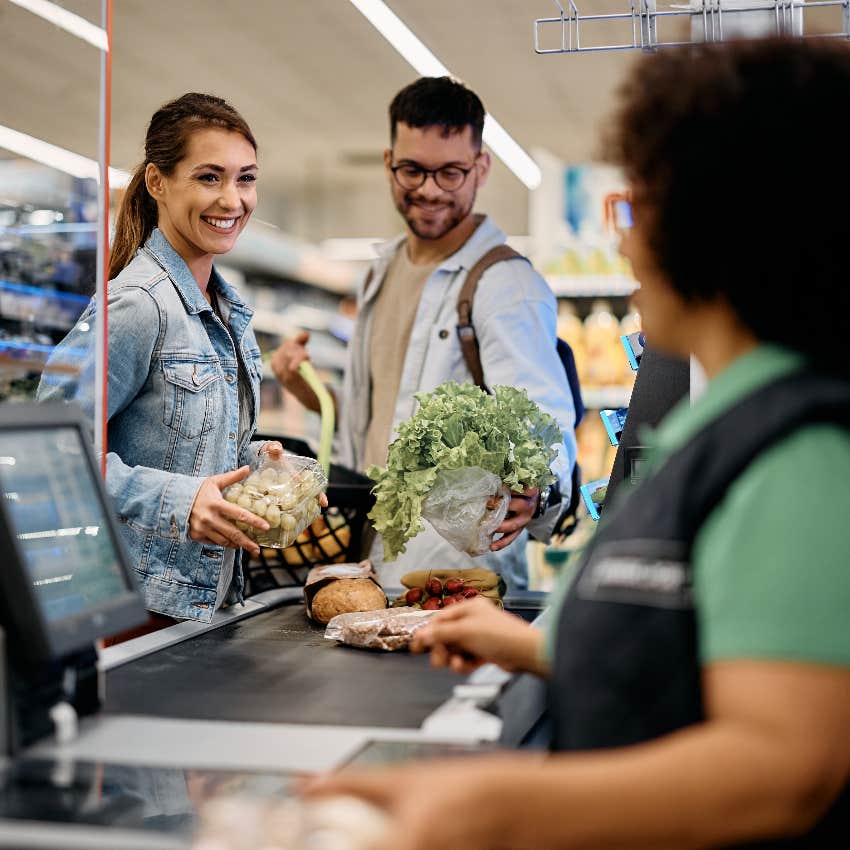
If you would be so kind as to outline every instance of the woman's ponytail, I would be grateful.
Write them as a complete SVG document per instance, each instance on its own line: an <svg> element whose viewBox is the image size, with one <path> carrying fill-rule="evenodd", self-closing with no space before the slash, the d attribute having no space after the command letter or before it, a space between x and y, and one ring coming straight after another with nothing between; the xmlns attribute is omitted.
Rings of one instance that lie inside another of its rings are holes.
<svg viewBox="0 0 850 850"><path fill-rule="evenodd" d="M147 191L145 180L146 163L142 163L135 171L123 197L116 219L113 243L110 252L109 279L113 279L129 264L136 252L146 241L157 224L157 209L156 204Z"/></svg>

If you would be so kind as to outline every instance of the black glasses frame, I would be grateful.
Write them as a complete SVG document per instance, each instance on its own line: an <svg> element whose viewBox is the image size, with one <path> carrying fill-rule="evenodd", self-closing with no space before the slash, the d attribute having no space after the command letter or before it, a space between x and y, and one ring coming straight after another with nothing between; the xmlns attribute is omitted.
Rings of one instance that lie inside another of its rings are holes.
<svg viewBox="0 0 850 850"><path fill-rule="evenodd" d="M470 172L474 171L478 158L482 154L478 153L475 158L474 164L470 167L466 168L456 165L445 165L435 169L427 169L415 162L406 162L390 167L394 179L399 186L407 191L414 191L422 187L431 175L439 189L446 192L457 192L464 186ZM463 173L463 179L455 188L446 188L440 182L438 174L445 169L454 169ZM421 173L421 181L415 186L403 184L396 173L403 168L415 168Z"/></svg>

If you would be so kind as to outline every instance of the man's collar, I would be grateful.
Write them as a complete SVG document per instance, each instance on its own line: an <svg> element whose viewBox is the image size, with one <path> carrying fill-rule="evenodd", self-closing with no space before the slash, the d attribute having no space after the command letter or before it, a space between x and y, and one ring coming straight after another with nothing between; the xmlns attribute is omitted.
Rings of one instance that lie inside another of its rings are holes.
<svg viewBox="0 0 850 850"><path fill-rule="evenodd" d="M506 237L502 231L489 216L482 214L477 215L478 225L464 244L455 252L440 263L438 270L456 271L462 268L470 269L481 256L487 244L499 244L505 241ZM394 255L398 248L406 239L406 235L400 235L392 239L376 245L375 249L380 259L387 261Z"/></svg>

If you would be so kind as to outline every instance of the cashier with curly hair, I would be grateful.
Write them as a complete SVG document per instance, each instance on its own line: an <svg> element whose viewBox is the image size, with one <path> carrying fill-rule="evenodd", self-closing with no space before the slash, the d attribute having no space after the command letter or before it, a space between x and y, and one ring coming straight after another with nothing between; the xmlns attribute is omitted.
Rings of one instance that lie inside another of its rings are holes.
<svg viewBox="0 0 850 850"><path fill-rule="evenodd" d="M623 168L632 188L634 225L622 244L640 283L638 301L647 339L666 353L696 356L710 379L704 395L673 410L657 431L646 477L609 509L563 600L553 605L548 635L478 601L452 606L418 634L418 649L430 650L433 663L463 672L487 661L548 678L553 755L509 754L342 775L317 781L311 794L352 793L368 798L390 812L397 850L483 850L487 848L698 848L715 847L850 848L850 559L850 371L846 344L850 271L850 170L833 128L837 108L850 101L850 47L846 43L786 40L733 43L665 51L641 60L627 84L610 141L611 160Z"/></svg>

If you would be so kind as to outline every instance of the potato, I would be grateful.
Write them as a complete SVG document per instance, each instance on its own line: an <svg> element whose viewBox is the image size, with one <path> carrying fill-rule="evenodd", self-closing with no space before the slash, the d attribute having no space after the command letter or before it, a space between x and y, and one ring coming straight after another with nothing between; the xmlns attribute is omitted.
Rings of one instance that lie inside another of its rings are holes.
<svg viewBox="0 0 850 850"><path fill-rule="evenodd" d="M253 501L249 495L244 493L237 499L236 503L238 506L248 510L252 510Z"/></svg>
<svg viewBox="0 0 850 850"><path fill-rule="evenodd" d="M280 527L281 519L281 513L279 509L275 504L272 504L267 508L265 516L266 520L269 524L270 528L274 529Z"/></svg>

